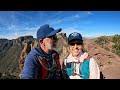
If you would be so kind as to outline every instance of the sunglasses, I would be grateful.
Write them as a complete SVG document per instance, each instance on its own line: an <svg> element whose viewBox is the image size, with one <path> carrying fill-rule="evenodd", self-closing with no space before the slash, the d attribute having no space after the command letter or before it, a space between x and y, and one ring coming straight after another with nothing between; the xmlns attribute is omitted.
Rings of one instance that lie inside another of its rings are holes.
<svg viewBox="0 0 120 90"><path fill-rule="evenodd" d="M74 46L75 44L78 45L83 45L83 42L81 41L73 41L68 43L70 44L68 45Z"/></svg>
<svg viewBox="0 0 120 90"><path fill-rule="evenodd" d="M48 37L49 38L54 40L57 41L58 39L56 35Z"/></svg>

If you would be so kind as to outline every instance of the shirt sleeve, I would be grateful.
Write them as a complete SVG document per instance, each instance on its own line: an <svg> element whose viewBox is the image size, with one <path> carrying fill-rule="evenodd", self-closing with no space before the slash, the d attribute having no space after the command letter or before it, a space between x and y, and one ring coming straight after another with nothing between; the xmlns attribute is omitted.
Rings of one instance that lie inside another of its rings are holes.
<svg viewBox="0 0 120 90"><path fill-rule="evenodd" d="M90 71L90 75L89 79L100 79L100 72L97 62L92 58L90 58L90 65L89 63Z"/></svg>
<svg viewBox="0 0 120 90"><path fill-rule="evenodd" d="M22 79L37 79L38 70L38 66L34 56L33 57L29 56L27 56L25 60L24 66L22 71L21 78Z"/></svg>

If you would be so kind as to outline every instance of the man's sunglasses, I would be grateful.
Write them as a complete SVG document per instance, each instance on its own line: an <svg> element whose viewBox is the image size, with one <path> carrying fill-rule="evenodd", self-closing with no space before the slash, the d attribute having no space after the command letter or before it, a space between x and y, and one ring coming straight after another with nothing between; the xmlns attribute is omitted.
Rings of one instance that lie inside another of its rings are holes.
<svg viewBox="0 0 120 90"><path fill-rule="evenodd" d="M56 41L58 40L57 36L55 35L47 37L51 39L52 39Z"/></svg>
<svg viewBox="0 0 120 90"><path fill-rule="evenodd" d="M75 44L78 45L83 45L83 41L73 41L68 43L70 44L68 45L74 46Z"/></svg>

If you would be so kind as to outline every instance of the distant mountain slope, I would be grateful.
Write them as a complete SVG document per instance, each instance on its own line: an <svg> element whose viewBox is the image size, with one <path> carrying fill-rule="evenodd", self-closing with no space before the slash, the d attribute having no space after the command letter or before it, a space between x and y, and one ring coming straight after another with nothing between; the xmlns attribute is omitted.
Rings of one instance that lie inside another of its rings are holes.
<svg viewBox="0 0 120 90"><path fill-rule="evenodd" d="M11 47L10 49L7 50L7 52L5 52L3 55L5 56L0 60L0 63L2 63L0 64L0 72L18 73L18 68L20 67L18 66L18 57L20 57L20 53L21 53L22 47L19 46L16 46L16 47ZM1 65L1 64L3 64ZM17 71L17 72L16 72Z"/></svg>
<svg viewBox="0 0 120 90"><path fill-rule="evenodd" d="M21 51L23 50L25 42L28 41L28 42L32 41L31 42L33 41L33 37L31 36L23 36L25 37L20 37L16 39L10 40L4 39L0 39L0 47L1 45L0 50L0 73L4 74L8 74L16 76L18 76L20 72L19 68L19 64L18 61L20 57Z"/></svg>

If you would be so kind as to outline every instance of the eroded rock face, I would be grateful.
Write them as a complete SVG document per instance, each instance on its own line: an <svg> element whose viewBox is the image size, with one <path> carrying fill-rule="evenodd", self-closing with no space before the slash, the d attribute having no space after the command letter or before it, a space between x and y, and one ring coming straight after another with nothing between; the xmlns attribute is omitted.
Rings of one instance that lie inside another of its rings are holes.
<svg viewBox="0 0 120 90"><path fill-rule="evenodd" d="M23 37L18 37L20 38L10 40L6 39L0 39L0 47L1 45L0 50L0 73L2 73L2 75L5 79L6 76L4 75L7 75L7 79L9 75L11 78L15 78L13 77L17 78L19 73L20 73L19 66L19 61L20 55L24 47L25 47L34 40L33 36L25 36ZM26 49L26 52L29 52L29 49ZM27 40L27 44L26 46L26 42ZM24 54L23 57L25 56Z"/></svg>
<svg viewBox="0 0 120 90"><path fill-rule="evenodd" d="M59 53L60 57L60 64L62 65L64 59L68 56L69 52L69 49L67 41L67 37L65 33L60 33L58 36L59 40L58 38L57 45L58 46L54 49Z"/></svg>

